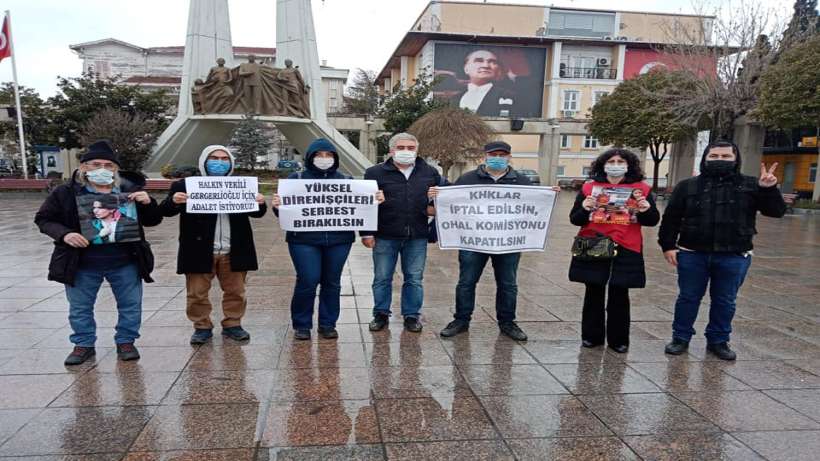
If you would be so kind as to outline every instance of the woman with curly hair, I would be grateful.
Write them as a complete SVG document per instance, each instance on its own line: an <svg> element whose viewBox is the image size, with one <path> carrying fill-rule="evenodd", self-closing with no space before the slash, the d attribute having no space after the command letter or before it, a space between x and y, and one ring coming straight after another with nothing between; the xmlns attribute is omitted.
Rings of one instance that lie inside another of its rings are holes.
<svg viewBox="0 0 820 461"><path fill-rule="evenodd" d="M628 289L633 288L644 288L646 281L642 250L641 226L654 226L661 220L650 187L643 181L644 177L638 157L629 150L616 148L605 151L592 163L589 179L583 186L570 213L570 221L581 228L578 235L582 237L606 236L614 242L616 249L615 257L603 259L581 259L573 256L569 272L569 280L586 284L582 316L582 347L596 347L607 343L612 350L619 353L627 352L629 343L630 303ZM637 199L634 219L625 219L626 199ZM603 206L609 214L607 219L590 219L595 209L599 211ZM608 196L606 204L600 203L599 199L604 195Z"/></svg>

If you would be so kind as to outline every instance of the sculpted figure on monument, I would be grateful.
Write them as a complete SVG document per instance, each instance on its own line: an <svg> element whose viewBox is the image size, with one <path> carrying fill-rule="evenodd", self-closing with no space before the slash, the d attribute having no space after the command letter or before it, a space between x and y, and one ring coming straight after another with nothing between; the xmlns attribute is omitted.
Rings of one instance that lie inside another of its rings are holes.
<svg viewBox="0 0 820 461"><path fill-rule="evenodd" d="M276 78L283 83L287 91L286 95L287 99L287 110L288 114L301 117L310 117L310 108L308 96L309 88L305 83L298 68L294 68L292 60L286 58L285 62L286 68L280 71Z"/></svg>
<svg viewBox="0 0 820 461"><path fill-rule="evenodd" d="M205 82L197 78L191 91L195 114L234 114L281 115L303 117L309 117L309 105L306 97L308 89L305 85L298 70L294 68L284 69L275 68L256 62L255 55L250 55L248 61L232 69L224 66L224 59L219 58L215 67L211 68Z"/></svg>

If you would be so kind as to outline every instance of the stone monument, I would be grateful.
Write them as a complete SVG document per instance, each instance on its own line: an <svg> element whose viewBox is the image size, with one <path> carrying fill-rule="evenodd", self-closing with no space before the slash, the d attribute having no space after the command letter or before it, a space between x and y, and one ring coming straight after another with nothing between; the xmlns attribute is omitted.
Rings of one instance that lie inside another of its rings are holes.
<svg viewBox="0 0 820 461"><path fill-rule="evenodd" d="M252 55L247 62L234 66L227 0L190 0L182 82L177 116L161 136L145 168L150 175L157 174L164 165L171 163L178 165L194 165L202 147L211 144L228 144L232 131L248 112L256 114L258 120L274 124L299 151L303 152L316 137L326 137L337 146L343 171L359 176L372 163L327 121L310 0L277 0L277 61L284 61L286 68L275 68L258 63Z"/></svg>

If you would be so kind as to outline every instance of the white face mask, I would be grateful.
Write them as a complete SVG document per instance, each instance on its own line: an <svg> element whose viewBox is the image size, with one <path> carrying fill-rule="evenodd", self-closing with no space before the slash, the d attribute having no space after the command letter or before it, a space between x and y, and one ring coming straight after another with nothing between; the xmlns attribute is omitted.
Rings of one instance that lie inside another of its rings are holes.
<svg viewBox="0 0 820 461"><path fill-rule="evenodd" d="M627 173L628 169L628 165L605 165L604 168L605 173L609 176L616 177L622 177Z"/></svg>
<svg viewBox="0 0 820 461"><path fill-rule="evenodd" d="M415 151L406 150L402 151L398 151L394 153L394 161L403 165L407 165L415 163L417 157L417 153Z"/></svg>
<svg viewBox="0 0 820 461"><path fill-rule="evenodd" d="M313 159L313 165L317 168L321 170L328 170L333 166L335 162L335 158L321 158L317 157Z"/></svg>

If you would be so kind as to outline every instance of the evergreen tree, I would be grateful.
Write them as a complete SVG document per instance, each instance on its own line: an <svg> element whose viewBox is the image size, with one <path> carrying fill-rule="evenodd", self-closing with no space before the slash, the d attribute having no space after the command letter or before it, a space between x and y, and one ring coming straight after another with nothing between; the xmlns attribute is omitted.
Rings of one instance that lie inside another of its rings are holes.
<svg viewBox="0 0 820 461"><path fill-rule="evenodd" d="M267 128L264 123L260 121L251 114L247 114L237 126L232 135L230 142L232 152L236 158L237 168L244 168L252 171L268 165L266 160L260 161L258 157L263 157L268 155L273 146L273 141L267 132Z"/></svg>
<svg viewBox="0 0 820 461"><path fill-rule="evenodd" d="M357 69L356 74L353 79L353 83L347 88L348 95L345 99L345 108L347 113L370 116L375 116L378 111L381 99L376 81L376 73L372 71L368 71L361 69Z"/></svg>
<svg viewBox="0 0 820 461"><path fill-rule="evenodd" d="M430 95L437 81L431 78L429 74L421 73L416 79L413 85L403 88L396 87L391 95L387 97L379 113L380 117L385 119L384 126L387 131L394 133L406 132L413 123L429 112L448 105L446 101L437 100Z"/></svg>

